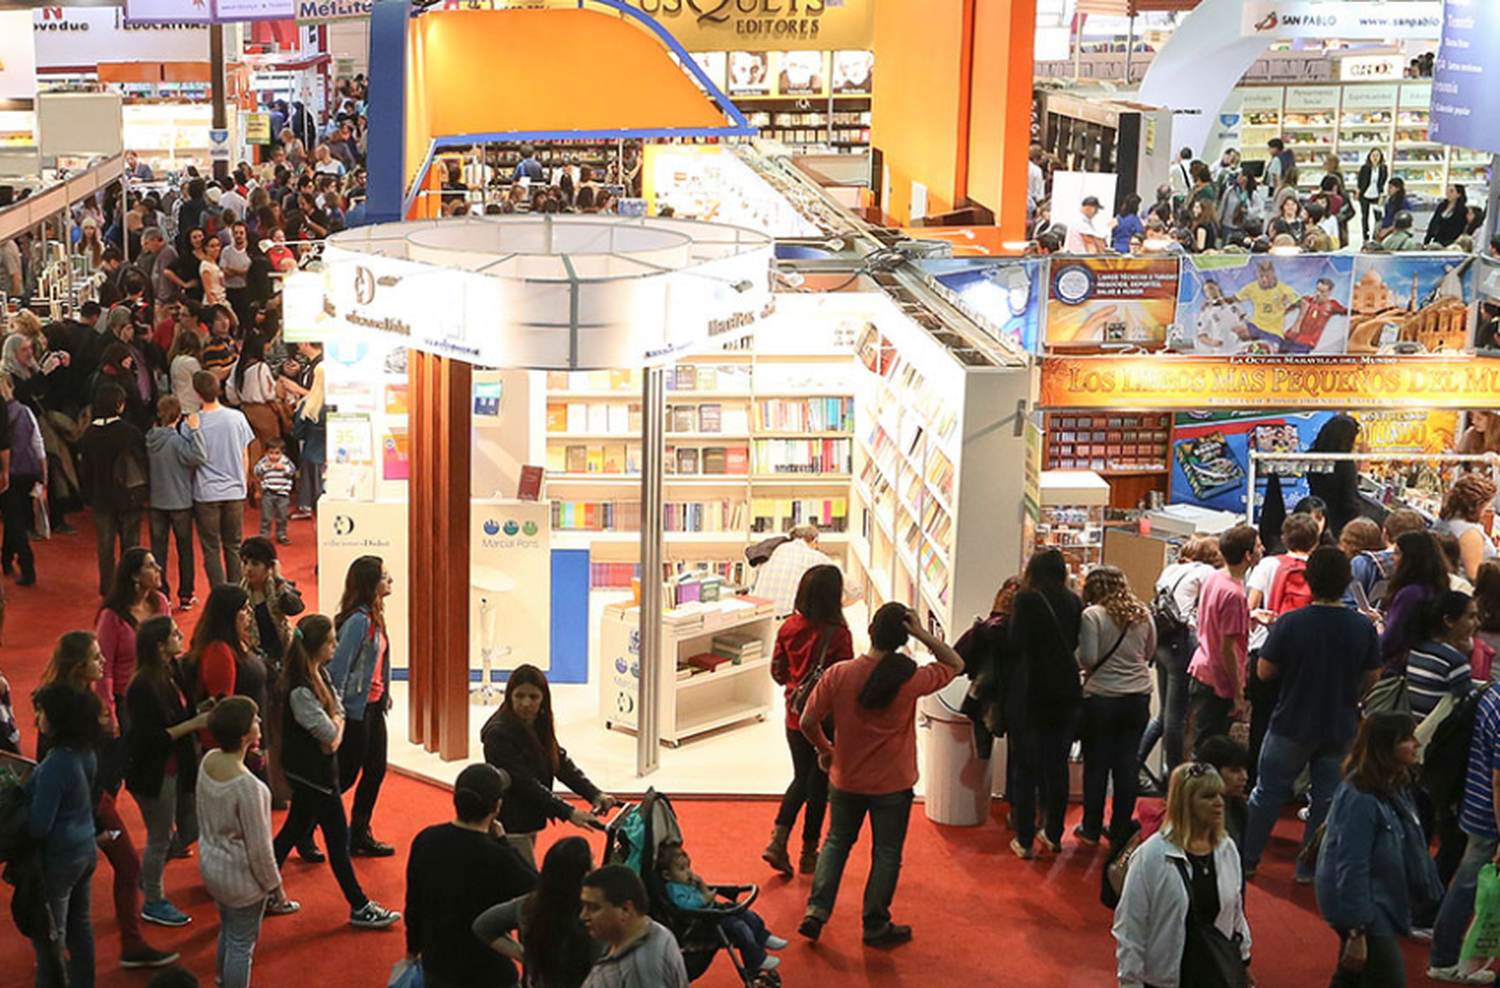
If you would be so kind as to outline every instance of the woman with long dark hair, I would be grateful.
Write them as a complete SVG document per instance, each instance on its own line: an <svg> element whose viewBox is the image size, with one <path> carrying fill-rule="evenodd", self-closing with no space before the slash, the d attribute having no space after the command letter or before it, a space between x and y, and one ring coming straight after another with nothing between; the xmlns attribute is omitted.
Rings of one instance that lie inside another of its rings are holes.
<svg viewBox="0 0 1500 988"><path fill-rule="evenodd" d="M40 680L43 687L61 684L82 695L98 726L97 732L90 732L89 748L94 767L90 772L90 797L94 816L105 839L98 844L114 871L113 896L121 943L121 962L123 967L155 967L171 963L178 955L153 949L144 939L141 930L140 888L141 860L116 805L122 778L122 753L111 736L116 722L98 695L98 683L103 675L103 658L94 634L87 631L70 631L60 637ZM45 758L57 739L40 726L37 749L38 758Z"/></svg>
<svg viewBox="0 0 1500 988"><path fill-rule="evenodd" d="M870 653L828 669L813 690L802 713L801 728L819 754L819 765L829 770L831 817L799 934L816 941L832 911L847 859L868 813L872 837L871 868L864 893L863 940L867 946L893 946L911 939L912 927L892 922L890 909L899 878L901 860L916 778L915 710L918 699L944 688L964 666L961 658L950 646L926 630L915 612L898 602L887 602L873 614L869 627ZM921 667L900 650L913 637L937 659ZM827 737L822 726L832 717L839 731L836 743Z"/></svg>
<svg viewBox="0 0 1500 988"><path fill-rule="evenodd" d="M802 848L797 870L804 874L814 874L827 802L828 776L817 764L817 754L800 730L800 705L827 667L853 658L853 640L842 610L843 575L836 565L819 565L804 572L795 597L795 611L778 630L772 658L772 679L784 687L786 703L786 735L795 773L781 801L771 842L761 856L776 870L789 877L794 873L787 847L799 811L805 807ZM825 734L833 737L833 724L824 725Z"/></svg>
<svg viewBox="0 0 1500 988"><path fill-rule="evenodd" d="M1384 159L1384 152L1379 148L1371 148L1357 174L1357 184L1361 215L1361 236L1368 241L1374 239L1373 235L1376 231L1371 228L1370 221L1371 212L1375 212L1378 218L1381 197L1389 179L1389 168Z"/></svg>
<svg viewBox="0 0 1500 988"><path fill-rule="evenodd" d="M1415 735L1416 720L1404 712L1379 712L1364 718L1344 769L1344 779L1334 797L1316 867L1315 885L1320 912L1340 937L1340 955L1330 988L1400 988L1406 984L1406 967L1398 938L1410 935L1414 919L1444 896L1411 793L1421 746Z"/></svg>
<svg viewBox="0 0 1500 988"><path fill-rule="evenodd" d="M1407 651L1420 642L1422 613L1427 604L1449 590L1450 570L1443 551L1436 537L1426 531L1402 533L1397 539L1394 548L1395 567L1389 585L1384 629L1381 635L1381 652L1387 675L1404 674Z"/></svg>
<svg viewBox="0 0 1500 988"><path fill-rule="evenodd" d="M142 623L155 616L170 614L170 603L161 592L161 570L150 550L137 546L125 551L115 571L111 587L97 615L96 635L104 663L104 674L95 687L123 735L129 728L125 697L135 671L137 658L136 633Z"/></svg>
<svg viewBox="0 0 1500 988"><path fill-rule="evenodd" d="M135 671L126 696L128 714L126 787L138 804L148 834L142 858L141 888L146 896L142 911L151 921L170 926L184 925L192 919L165 898L163 872L176 825L180 847L190 846L197 840L195 811L179 815L179 792L195 790L198 755L195 733L207 728L208 712L194 712L178 686L178 660L184 651L183 634L170 616L148 617L133 634L137 654ZM191 810L191 801L184 801L184 808Z"/></svg>
<svg viewBox="0 0 1500 988"><path fill-rule="evenodd" d="M348 826L344 815L336 754L345 739L345 714L327 670L338 644L332 620L321 614L308 614L300 620L287 652L281 679L281 691L286 697L281 728L281 764L291 790L291 807L273 844L277 867L283 866L293 847L311 846L314 826L322 830L331 869L350 908L352 925L367 928L388 927L401 917L366 896L352 867Z"/></svg>
<svg viewBox="0 0 1500 988"><path fill-rule="evenodd" d="M1054 853L1060 851L1069 786L1068 761L1081 701L1081 688L1076 660L1083 605L1067 585L1068 573L1063 556L1056 548L1036 552L1027 563L1010 626L1011 648L1025 663L1026 687L1025 722L1011 726L1010 753L1016 760L1010 806L1017 835L1010 845L1012 852L1026 860L1032 857L1036 836L1036 796L1040 788L1045 809L1044 846Z"/></svg>
<svg viewBox="0 0 1500 988"><path fill-rule="evenodd" d="M267 690L267 669L261 656L249 648L254 620L247 593L241 587L222 583L211 592L193 636L192 646L184 668L185 683L193 694L194 703L208 698L219 699L232 695L246 696L255 701L258 709L263 709ZM251 760L258 763L259 756L257 752Z"/></svg>
<svg viewBox="0 0 1500 988"><path fill-rule="evenodd" d="M1465 185L1456 183L1447 186L1444 203L1433 213L1423 244L1437 243L1444 247L1449 247L1465 233L1468 221L1468 207Z"/></svg>
<svg viewBox="0 0 1500 988"><path fill-rule="evenodd" d="M488 909L475 920L472 930L475 936L498 953L524 963L523 984L528 988L581 988L595 960L606 952L606 946L592 939L580 917L582 882L594 867L591 850L585 838L573 836L560 839L546 852L535 891ZM509 936L513 930L519 934L518 940Z"/></svg>
<svg viewBox="0 0 1500 988"><path fill-rule="evenodd" d="M508 773L512 786L501 808L500 821L508 840L528 863L534 868L536 835L552 820L565 821L584 828L603 829L598 817L616 805L616 800L600 791L568 756L557 740L549 684L542 670L525 663L510 673L503 703L480 730L485 762ZM553 793L554 777L593 806L594 813L576 809Z"/></svg>
<svg viewBox="0 0 1500 988"><path fill-rule="evenodd" d="M434 988L492 988L517 984L517 972L511 959L474 935L473 926L487 909L530 893L537 886L537 874L502 837L496 823L509 781L505 773L483 762L467 766L456 779L453 792L454 820L424 828L413 841L408 859L405 919L408 960L421 960L424 985Z"/></svg>
<svg viewBox="0 0 1500 988"><path fill-rule="evenodd" d="M1310 493L1322 499L1326 506L1326 533L1336 540L1347 523L1360 515L1362 506L1358 492L1358 466L1353 460L1332 461L1330 472L1311 472L1306 476ZM1360 424L1349 415L1339 414L1330 419L1319 431L1310 448L1313 453L1353 453L1360 430Z"/></svg>
<svg viewBox="0 0 1500 988"><path fill-rule="evenodd" d="M391 579L380 556L359 556L347 570L343 594L334 623L339 642L328 671L346 718L343 741L338 750L340 791L347 791L358 783L350 819L350 849L354 855L385 857L395 854L393 846L375 839L371 831L372 815L387 768L387 738L386 715L390 707L389 688L391 667L383 604L391 589Z"/></svg>

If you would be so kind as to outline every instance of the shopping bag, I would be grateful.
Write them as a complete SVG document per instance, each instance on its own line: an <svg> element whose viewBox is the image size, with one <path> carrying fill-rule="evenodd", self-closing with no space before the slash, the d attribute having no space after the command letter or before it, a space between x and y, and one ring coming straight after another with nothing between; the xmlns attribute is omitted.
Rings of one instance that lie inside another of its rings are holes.
<svg viewBox="0 0 1500 988"><path fill-rule="evenodd" d="M1409 713L1411 709L1408 694L1405 674L1382 679L1376 682L1365 695L1361 703L1361 707L1364 717L1375 713L1391 711Z"/></svg>
<svg viewBox="0 0 1500 988"><path fill-rule="evenodd" d="M50 518L46 488L38 481L32 489L31 494L33 513L33 528L38 539L47 540L51 538Z"/></svg>
<svg viewBox="0 0 1500 988"><path fill-rule="evenodd" d="M1500 956L1500 875L1494 863L1484 865L1480 872L1475 893L1474 908L1474 919L1464 940L1461 952L1461 959L1485 959Z"/></svg>
<svg viewBox="0 0 1500 988"><path fill-rule="evenodd" d="M404 958L394 964L386 988L423 988L423 975L420 961L414 962Z"/></svg>

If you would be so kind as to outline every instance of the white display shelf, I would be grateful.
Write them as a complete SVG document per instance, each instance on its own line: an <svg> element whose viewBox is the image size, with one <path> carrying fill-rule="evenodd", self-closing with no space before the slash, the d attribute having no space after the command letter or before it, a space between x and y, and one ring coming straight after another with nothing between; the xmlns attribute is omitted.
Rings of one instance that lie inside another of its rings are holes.
<svg viewBox="0 0 1500 988"><path fill-rule="evenodd" d="M759 673L767 675L771 665L771 660L767 658L737 665L722 666L711 672L699 673L687 679L679 679L676 684L679 691L692 689L696 686L710 685L716 682L722 682L733 677L750 673Z"/></svg>

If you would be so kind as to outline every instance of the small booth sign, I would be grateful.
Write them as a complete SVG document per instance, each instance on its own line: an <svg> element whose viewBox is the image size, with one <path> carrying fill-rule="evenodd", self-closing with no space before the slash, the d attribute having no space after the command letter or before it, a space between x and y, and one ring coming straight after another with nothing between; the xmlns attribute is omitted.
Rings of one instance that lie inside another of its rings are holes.
<svg viewBox="0 0 1500 988"><path fill-rule="evenodd" d="M1404 77L1405 62L1404 55L1387 55L1350 56L1339 60L1339 79L1343 82L1357 82L1387 80L1398 80Z"/></svg>

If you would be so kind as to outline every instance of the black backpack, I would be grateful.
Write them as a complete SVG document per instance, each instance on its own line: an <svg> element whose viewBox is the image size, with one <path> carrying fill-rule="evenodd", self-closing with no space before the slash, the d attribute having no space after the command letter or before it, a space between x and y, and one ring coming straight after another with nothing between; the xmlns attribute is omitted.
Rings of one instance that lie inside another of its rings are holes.
<svg viewBox="0 0 1500 988"><path fill-rule="evenodd" d="M148 468L141 454L128 447L117 455L111 470L116 505L122 510L133 510L145 507L149 500L150 489Z"/></svg>
<svg viewBox="0 0 1500 988"><path fill-rule="evenodd" d="M1423 754L1423 763L1421 773L1424 786L1438 807L1453 807L1459 805L1463 797L1478 706L1491 685L1485 684L1454 704L1448 716L1437 726Z"/></svg>
<svg viewBox="0 0 1500 988"><path fill-rule="evenodd" d="M12 916L19 933L30 938L47 939L49 925L41 861L42 844L31 837L29 828L31 797L22 784L7 780L0 784L0 878L15 888L11 904Z"/></svg>
<svg viewBox="0 0 1500 988"><path fill-rule="evenodd" d="M1183 616L1179 613L1175 599L1175 592L1189 573L1184 571L1170 587L1157 589L1149 607L1156 630L1158 644L1169 643L1187 630L1188 625Z"/></svg>

